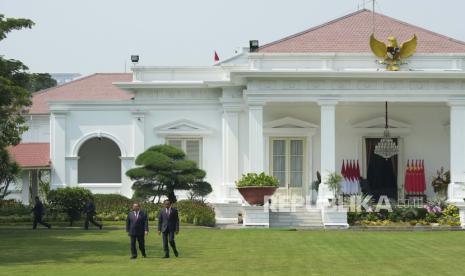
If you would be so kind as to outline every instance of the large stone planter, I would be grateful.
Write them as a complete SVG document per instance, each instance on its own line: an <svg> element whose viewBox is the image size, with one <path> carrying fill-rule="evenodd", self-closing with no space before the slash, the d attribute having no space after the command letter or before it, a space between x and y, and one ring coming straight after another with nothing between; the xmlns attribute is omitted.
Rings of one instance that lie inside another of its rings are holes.
<svg viewBox="0 0 465 276"><path fill-rule="evenodd" d="M276 191L277 187L239 187L238 190L239 192L246 201L251 205L257 205L261 206L264 205L264 198L268 196L269 197L271 197L274 193Z"/></svg>

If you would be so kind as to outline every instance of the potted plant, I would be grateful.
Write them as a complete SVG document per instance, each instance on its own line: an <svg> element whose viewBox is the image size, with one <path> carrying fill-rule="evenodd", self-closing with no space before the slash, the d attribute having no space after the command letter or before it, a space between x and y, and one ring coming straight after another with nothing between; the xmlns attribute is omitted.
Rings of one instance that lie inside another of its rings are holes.
<svg viewBox="0 0 465 276"><path fill-rule="evenodd" d="M236 186L239 192L247 202L251 205L264 205L264 196L272 196L276 190L279 185L278 179L272 176L267 175L263 172L259 174L251 173L243 174L241 178L236 182Z"/></svg>
<svg viewBox="0 0 465 276"><path fill-rule="evenodd" d="M343 178L340 174L336 172L331 172L333 173L328 174L325 184L327 184L329 189L334 192L334 197L336 200L336 205L338 205L338 203L337 196L340 190L340 186L343 179ZM331 204L331 199L330 202Z"/></svg>
<svg viewBox="0 0 465 276"><path fill-rule="evenodd" d="M450 182L450 172L448 171L444 171L443 167L440 168L442 169L437 171L437 176L433 178L432 185L434 189L434 191L438 196L442 198L446 198L447 194L447 189Z"/></svg>

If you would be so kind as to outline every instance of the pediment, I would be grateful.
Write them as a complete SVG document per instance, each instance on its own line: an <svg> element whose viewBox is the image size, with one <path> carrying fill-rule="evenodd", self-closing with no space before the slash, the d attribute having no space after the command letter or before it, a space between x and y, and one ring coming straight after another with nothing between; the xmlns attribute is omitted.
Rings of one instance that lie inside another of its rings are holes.
<svg viewBox="0 0 465 276"><path fill-rule="evenodd" d="M207 135L212 133L212 130L210 128L196 122L185 119L181 119L155 127L155 130L158 135L166 136L171 135L187 135L202 136Z"/></svg>
<svg viewBox="0 0 465 276"><path fill-rule="evenodd" d="M305 121L291 117L285 117L283 118L265 123L264 126L267 128L275 128L273 129L280 128L304 128L302 129L309 128L318 128L319 126L310 122Z"/></svg>
<svg viewBox="0 0 465 276"><path fill-rule="evenodd" d="M372 119L356 123L352 125L355 128L384 128L385 126L385 118L383 117L380 117ZM392 119L393 118L388 118L388 124L389 128L395 129L396 128L407 129L411 128L411 125L407 123Z"/></svg>

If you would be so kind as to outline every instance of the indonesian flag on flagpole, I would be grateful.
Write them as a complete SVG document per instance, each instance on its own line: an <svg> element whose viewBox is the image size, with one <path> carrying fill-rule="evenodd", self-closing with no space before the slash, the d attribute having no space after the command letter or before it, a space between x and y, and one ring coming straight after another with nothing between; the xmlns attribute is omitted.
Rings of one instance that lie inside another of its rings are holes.
<svg viewBox="0 0 465 276"><path fill-rule="evenodd" d="M360 171L359 160L357 160L356 169L356 180L357 178L356 184L357 182L356 191L354 192L359 193L361 191L360 184L360 180L361 176Z"/></svg>
<svg viewBox="0 0 465 276"><path fill-rule="evenodd" d="M408 195L411 191L410 182L410 160L407 161L406 171L404 179L405 190Z"/></svg>
<svg viewBox="0 0 465 276"><path fill-rule="evenodd" d="M421 160L421 191L419 191L423 194L425 192L426 188L425 170L424 165L424 160Z"/></svg>
<svg viewBox="0 0 465 276"><path fill-rule="evenodd" d="M214 53L214 62L218 62L220 60L218 55L216 51Z"/></svg>
<svg viewBox="0 0 465 276"><path fill-rule="evenodd" d="M341 171L341 174L343 178L341 185L342 183L342 190L343 194L346 193L345 186L345 160L343 160Z"/></svg>
<svg viewBox="0 0 465 276"><path fill-rule="evenodd" d="M412 160L411 169L411 187L412 193L415 193L416 191L416 178L415 180L416 174L415 176L416 169L415 162L416 161Z"/></svg>
<svg viewBox="0 0 465 276"><path fill-rule="evenodd" d="M355 161L351 160L350 165L350 189L349 187L350 194L353 194L355 183L355 169L354 162Z"/></svg>
<svg viewBox="0 0 465 276"><path fill-rule="evenodd" d="M413 180L414 192L417 193L418 193L418 179L419 181L418 172L418 160L415 160L415 163L413 172L414 178L413 176L414 182Z"/></svg>

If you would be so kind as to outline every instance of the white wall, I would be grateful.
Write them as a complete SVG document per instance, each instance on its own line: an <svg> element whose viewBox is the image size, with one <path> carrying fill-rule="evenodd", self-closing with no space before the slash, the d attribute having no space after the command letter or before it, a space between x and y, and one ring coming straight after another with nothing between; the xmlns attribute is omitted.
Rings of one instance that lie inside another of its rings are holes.
<svg viewBox="0 0 465 276"><path fill-rule="evenodd" d="M199 166L207 172L206 181L212 185L213 191L207 200L212 201L221 196L221 188L222 166L221 162L222 158L222 124L221 120L222 116L220 105L209 105L201 108L175 107L169 109L163 108L158 109L155 107L146 114L145 119L145 148L156 145L165 143L165 137L161 135L157 134L156 127L180 120L188 120L204 126L212 132L202 137L203 142L202 149L202 164Z"/></svg>

